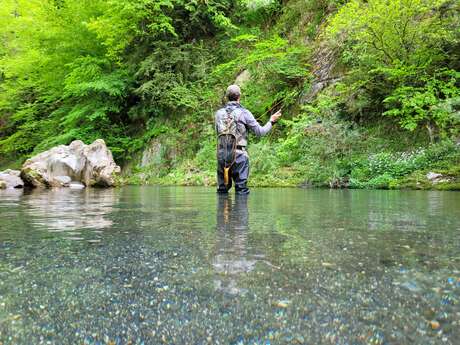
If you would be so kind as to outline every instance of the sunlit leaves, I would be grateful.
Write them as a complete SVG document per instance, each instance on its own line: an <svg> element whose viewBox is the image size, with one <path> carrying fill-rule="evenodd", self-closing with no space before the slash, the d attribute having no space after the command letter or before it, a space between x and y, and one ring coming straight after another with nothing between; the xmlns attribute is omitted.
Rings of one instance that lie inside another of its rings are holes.
<svg viewBox="0 0 460 345"><path fill-rule="evenodd" d="M204 91L192 82L205 82L213 57L197 38L210 36L219 31L232 30L236 27L227 15L234 2L221 0L77 0L3 0L0 11L0 154L7 155L32 152L35 148L45 149L49 145L67 142L74 139L91 140L102 136L117 155L125 151L130 142L126 128L138 136L151 117L161 115L165 117L179 109L198 108L200 95L209 95L209 90Z"/></svg>
<svg viewBox="0 0 460 345"><path fill-rule="evenodd" d="M444 41L453 39L453 33L447 29L440 16L439 7L449 0L389 0L371 0L365 2L361 0L352 0L341 8L337 15L333 17L327 31L330 37L345 43L350 43L348 47L355 51L363 62L381 61L386 64L390 64L399 61L415 63L425 61L418 61L419 56L413 54L424 54L427 49L432 53L441 48Z"/></svg>
<svg viewBox="0 0 460 345"><path fill-rule="evenodd" d="M352 0L345 5L330 19L326 34L330 44L340 50L342 62L348 69L347 74L344 80L346 103L350 112L369 113L377 113L396 117L403 128L411 130L421 126L429 128L431 138L433 130L439 130L441 135L449 132L455 125L454 117L449 114L453 111L451 100L459 95L459 82L456 70L446 70L446 66L455 64L456 55L451 53L457 50L460 34L460 19L457 5L452 0ZM357 110L359 99L366 100Z"/></svg>
<svg viewBox="0 0 460 345"><path fill-rule="evenodd" d="M92 19L87 25L89 29L97 33L98 37L107 48L108 55L113 59L117 59L122 51L135 39L141 39L146 36L155 36L167 33L177 37L172 22L172 18L165 14L165 10L174 8L173 2L168 0L110 0L105 2L105 6L103 15Z"/></svg>
<svg viewBox="0 0 460 345"><path fill-rule="evenodd" d="M440 70L434 76L418 75L418 86L403 85L395 89L384 101L390 109L383 114L398 117L402 126L409 130L413 130L420 124L424 124L431 121L440 129L444 129L454 121L457 125L459 122L454 115L456 112L455 108L457 104L460 97L460 89L458 85L460 82L460 72L448 70Z"/></svg>

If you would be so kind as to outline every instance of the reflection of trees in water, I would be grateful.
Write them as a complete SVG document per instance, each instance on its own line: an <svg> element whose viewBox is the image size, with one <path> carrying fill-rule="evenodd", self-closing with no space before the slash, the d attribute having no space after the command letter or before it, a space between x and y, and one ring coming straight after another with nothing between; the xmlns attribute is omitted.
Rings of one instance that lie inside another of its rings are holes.
<svg viewBox="0 0 460 345"><path fill-rule="evenodd" d="M234 202L226 195L220 195L218 200L217 219L217 242L216 240L217 253L213 261L213 266L216 272L218 273L214 281L215 287L218 290L235 295L246 292L244 289L237 286L237 280L239 275L252 271L256 265L257 259L251 259L252 254L248 245L248 234L249 230L248 221L249 214L247 204L248 196L236 196Z"/></svg>
<svg viewBox="0 0 460 345"><path fill-rule="evenodd" d="M270 257L276 257L280 264L296 263L310 267L340 267L344 270L353 271L373 270L377 263L392 266L414 262L435 262L439 257L441 247L446 252L452 248L452 236L446 231L432 231L451 228L458 221L455 215L455 201L448 203L452 194L439 192L393 191L344 191L312 190L307 193L293 190L291 198L281 199L283 197L267 199L269 204L258 201L260 220L273 227L278 235L278 242L264 251Z"/></svg>
<svg viewBox="0 0 460 345"><path fill-rule="evenodd" d="M7 213L9 208L13 208L19 205L19 203L24 193L24 189L9 189L1 190L0 188L0 210L2 215L6 214Z"/></svg>
<svg viewBox="0 0 460 345"><path fill-rule="evenodd" d="M22 202L28 215L32 220L32 225L46 228L53 232L70 231L83 228L100 229L107 228L112 226L112 221L106 217L118 199L118 194L116 189L97 189L73 190L65 188L60 189L42 190L35 190L23 195Z"/></svg>
<svg viewBox="0 0 460 345"><path fill-rule="evenodd" d="M195 229L199 230L204 217L211 218L207 223L214 224L214 215L210 212L202 212L203 209L207 210L212 205L206 203L210 198L203 199L198 191L192 188L172 187L143 186L142 188L133 189L129 189L128 197L136 200L135 205L131 202L123 207L126 210L135 210L136 214L136 219L131 219L142 228L157 229L162 228L174 231L186 229L190 230ZM141 213L142 217L138 217Z"/></svg>
<svg viewBox="0 0 460 345"><path fill-rule="evenodd" d="M24 193L24 189L7 189L3 190L0 190L0 253L2 252L3 246L7 241L13 238L20 238L24 235L16 229L26 229L30 228L29 219L23 210L20 206L22 197Z"/></svg>

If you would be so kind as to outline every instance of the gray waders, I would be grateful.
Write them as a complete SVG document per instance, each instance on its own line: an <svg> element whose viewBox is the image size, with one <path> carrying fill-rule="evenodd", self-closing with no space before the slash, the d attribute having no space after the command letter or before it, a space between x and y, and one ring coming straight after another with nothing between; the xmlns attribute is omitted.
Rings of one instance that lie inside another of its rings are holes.
<svg viewBox="0 0 460 345"><path fill-rule="evenodd" d="M228 184L225 184L224 175L225 161L218 159L217 178L218 186L217 193L227 193L231 189L233 182L235 186L235 190L236 194L249 194L249 190L247 186L247 181L249 174L249 158L247 153L245 150L237 149L234 163L230 166Z"/></svg>

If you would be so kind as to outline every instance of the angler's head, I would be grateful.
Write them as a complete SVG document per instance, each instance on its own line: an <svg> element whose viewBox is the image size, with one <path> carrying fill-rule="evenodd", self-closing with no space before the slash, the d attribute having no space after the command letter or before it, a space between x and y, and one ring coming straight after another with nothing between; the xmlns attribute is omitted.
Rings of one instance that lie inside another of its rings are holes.
<svg viewBox="0 0 460 345"><path fill-rule="evenodd" d="M241 95L241 91L239 86L234 84L229 86L228 87L226 91L226 96L229 102L230 101L235 101L239 102Z"/></svg>

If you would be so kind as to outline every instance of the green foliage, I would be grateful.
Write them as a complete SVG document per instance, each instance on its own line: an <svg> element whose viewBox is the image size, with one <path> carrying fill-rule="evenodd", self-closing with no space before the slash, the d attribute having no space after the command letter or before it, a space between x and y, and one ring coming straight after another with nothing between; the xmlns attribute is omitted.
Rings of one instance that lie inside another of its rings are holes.
<svg viewBox="0 0 460 345"><path fill-rule="evenodd" d="M455 63L456 55L452 53L458 48L460 21L457 3L449 0L430 1L426 0L372 0L365 2L361 0L352 0L342 7L335 16L331 18L325 34L332 44L341 48L341 57L344 64L352 67L344 80L343 97L350 112L359 117L372 118L372 116L383 114L397 117L402 127L413 131L418 126L428 125L431 130L438 130L443 135L456 128L458 121L451 114L451 108L456 105L459 92L458 72L444 67Z"/></svg>
<svg viewBox="0 0 460 345"><path fill-rule="evenodd" d="M416 76L417 80L412 83L419 86L406 86L409 82L399 86L383 101L390 110L383 113L385 115L394 116L400 118L400 123L402 127L413 131L420 124L424 124L428 125L433 124L446 134L448 130L457 131L460 123L460 88L458 87L460 83L460 72L452 70L441 70L436 72L433 76L421 75L418 72ZM415 73L402 78L413 77L410 79L415 79Z"/></svg>
<svg viewBox="0 0 460 345"><path fill-rule="evenodd" d="M211 125L205 129L204 140L200 143L200 147L198 151L195 156L194 165L200 169L200 171L209 171L214 173L216 169L216 160L214 159L216 156L216 141L213 127Z"/></svg>
<svg viewBox="0 0 460 345"><path fill-rule="evenodd" d="M232 39L232 44L230 48L239 52L233 59L216 67L213 72L215 78L234 76L243 71L248 71L250 76L250 82L242 84L243 97L242 101L261 121L265 121L267 113L277 110L282 106L287 107L294 104L303 90L304 82L310 75L307 60L310 54L309 49L301 45L293 44L277 35L271 35L266 38L258 38L253 34L245 32Z"/></svg>
<svg viewBox="0 0 460 345"><path fill-rule="evenodd" d="M398 61L418 65L422 65L427 62L429 57L433 59L443 59L442 52L443 44L447 41L454 39L454 31L450 29L450 19L454 20L456 15L446 18L445 10L449 0L393 0L389 1L383 0L372 0L365 2L358 0L352 0L342 7L331 21L327 30L328 34L340 40L345 40L351 49L344 58L348 58L351 63L354 56L360 59L354 63L372 66L381 64L391 66Z"/></svg>
<svg viewBox="0 0 460 345"><path fill-rule="evenodd" d="M165 11L174 7L173 1L167 0L149 0L129 1L109 0L104 3L105 7L102 15L91 19L87 25L90 30L96 33L98 38L107 49L107 56L113 59L119 59L121 53L136 39L141 39L150 36L169 34L175 37L177 35L172 24L172 18L165 14Z"/></svg>
<svg viewBox="0 0 460 345"><path fill-rule="evenodd" d="M317 160L316 167L328 164L328 162L348 156L352 151L360 148L361 133L350 128L352 124L342 121L338 121L339 111L339 105L336 98L324 93L313 103L303 107L303 113L291 121L283 121L289 128L287 138L280 140L280 146L278 152L279 161L283 164L287 164L292 163L300 165L307 165L312 164L312 156Z"/></svg>
<svg viewBox="0 0 460 345"><path fill-rule="evenodd" d="M281 9L281 1L277 0L239 0L243 7L239 10L240 14L241 20L253 26L257 25L264 26L268 26L272 25L274 20Z"/></svg>
<svg viewBox="0 0 460 345"><path fill-rule="evenodd" d="M304 40L306 39L313 40L320 30L322 24L329 14L333 13L347 0L291 0L283 4L282 13L276 25L277 29L295 39Z"/></svg>
<svg viewBox="0 0 460 345"><path fill-rule="evenodd" d="M439 169L454 162L458 162L460 158L460 148L451 141L444 141L437 144L433 144L426 148L419 148L412 151L400 152L382 152L374 154L368 157L363 157L350 163L351 170L350 174L352 186L361 188L365 187L380 188L389 188L392 184L396 184L397 179L410 175L414 172L419 171L423 171L429 168Z"/></svg>
<svg viewBox="0 0 460 345"><path fill-rule="evenodd" d="M177 0L137 0L85 1L65 0L58 4L51 0L36 2L6 0L1 9L0 46L0 153L5 156L25 155L76 139L88 142L102 136L113 151L117 160L128 160L133 151L142 147L143 134L152 118L167 117L191 108L195 112L203 98L209 99L212 92L202 92L209 69L209 62L213 55L209 46L205 47L202 40L190 43L191 36L204 38L236 28L226 13L235 3L216 0L204 2ZM205 110L197 110L202 118Z"/></svg>
<svg viewBox="0 0 460 345"><path fill-rule="evenodd" d="M251 145L249 153L250 157L251 164L251 168L254 174L266 175L270 175L278 170L279 166L276 157L276 151L271 144L264 142L259 142Z"/></svg>

